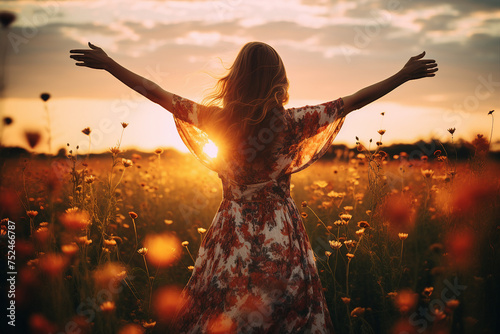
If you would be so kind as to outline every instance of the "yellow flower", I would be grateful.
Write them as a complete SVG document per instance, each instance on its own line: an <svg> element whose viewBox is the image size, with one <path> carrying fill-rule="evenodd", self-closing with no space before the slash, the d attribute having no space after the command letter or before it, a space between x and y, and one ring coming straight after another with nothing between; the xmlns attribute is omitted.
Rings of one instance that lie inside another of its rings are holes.
<svg viewBox="0 0 500 334"><path fill-rule="evenodd" d="M342 244L341 242L333 240L329 240L329 243L332 249L336 249L337 250L341 248Z"/></svg>
<svg viewBox="0 0 500 334"><path fill-rule="evenodd" d="M403 241L407 239L408 235L407 233L398 233L399 238Z"/></svg>
<svg viewBox="0 0 500 334"><path fill-rule="evenodd" d="M352 215L345 213L344 213L340 215L340 217L342 220L343 221L347 224L350 220L352 217Z"/></svg>
<svg viewBox="0 0 500 334"><path fill-rule="evenodd" d="M164 220L164 222L166 225L170 225L173 224L173 220Z"/></svg>
<svg viewBox="0 0 500 334"><path fill-rule="evenodd" d="M140 248L137 252L141 255L143 255L143 256L147 254L148 250L148 248L142 247L144 248Z"/></svg>
<svg viewBox="0 0 500 334"><path fill-rule="evenodd" d="M304 217L304 219L308 217L308 214L306 212L302 212L301 215L303 219Z"/></svg>
<svg viewBox="0 0 500 334"><path fill-rule="evenodd" d="M360 229L355 232L357 234L355 235L362 236L364 234L365 230L366 229L362 228Z"/></svg>
<svg viewBox="0 0 500 334"><path fill-rule="evenodd" d="M350 259L354 258L354 254L350 253L347 253L346 256Z"/></svg>
<svg viewBox="0 0 500 334"><path fill-rule="evenodd" d="M329 257L333 254L329 251L325 251L325 255L328 257Z"/></svg>
<svg viewBox="0 0 500 334"><path fill-rule="evenodd" d="M194 266L191 265L191 266L186 267L189 268L187 269L191 271L194 270Z"/></svg>
<svg viewBox="0 0 500 334"><path fill-rule="evenodd" d="M92 184L95 180L95 176L91 175L87 176L84 179L84 181L88 184Z"/></svg>
<svg viewBox="0 0 500 334"><path fill-rule="evenodd" d="M100 307L101 311L108 314L113 312L114 311L116 307L115 308L115 303L111 301L107 301L100 305Z"/></svg>
<svg viewBox="0 0 500 334"><path fill-rule="evenodd" d="M344 210L347 212L349 212L353 210L353 207L351 206L344 206Z"/></svg>
<svg viewBox="0 0 500 334"><path fill-rule="evenodd" d="M197 229L198 233L202 234L206 233L207 230L205 228L201 228L201 227Z"/></svg>
<svg viewBox="0 0 500 334"><path fill-rule="evenodd" d="M132 160L128 159L122 158L122 163L126 168L132 166L133 164Z"/></svg>
<svg viewBox="0 0 500 334"><path fill-rule="evenodd" d="M138 214L132 211L130 213L129 211L129 215L132 219L136 219L138 218Z"/></svg>
<svg viewBox="0 0 500 334"><path fill-rule="evenodd" d="M421 170L422 175L426 178L429 178L433 176L434 172L434 171L430 169L425 169L427 170Z"/></svg>
<svg viewBox="0 0 500 334"><path fill-rule="evenodd" d="M106 246L114 246L116 245L116 241L113 239L108 239L110 240L104 239L103 241Z"/></svg>
<svg viewBox="0 0 500 334"><path fill-rule="evenodd" d="M188 241L184 241L180 244L184 247L186 247L190 244L189 243Z"/></svg>

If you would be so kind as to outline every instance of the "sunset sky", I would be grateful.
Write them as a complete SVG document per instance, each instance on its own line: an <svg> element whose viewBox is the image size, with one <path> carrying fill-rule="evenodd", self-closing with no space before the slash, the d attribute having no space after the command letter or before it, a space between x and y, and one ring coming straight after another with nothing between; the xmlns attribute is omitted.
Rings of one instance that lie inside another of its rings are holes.
<svg viewBox="0 0 500 334"><path fill-rule="evenodd" d="M0 9L16 12L17 20L1 37L2 49L7 49L4 89L0 106L2 117L11 116L15 123L3 129L2 144L27 147L23 135L26 130L40 130L43 137L37 151L47 151L47 118L39 93L48 92L52 97L48 102L54 153L69 142L72 148L79 144L83 153L88 151L88 138L80 132L85 126L92 129L92 152L101 152L116 144L121 134L121 122L131 123L124 132L122 145L126 148L136 147L147 150L170 146L186 151L176 131L171 114L126 88L106 72L77 67L69 57L69 50L86 47L88 41L101 47L119 63L155 81L167 90L199 102L232 61L243 44L256 40L271 44L283 58L291 85L289 107L325 102L347 95L396 73L410 57L425 50L428 58L436 59L440 69L435 78L409 82L379 101L349 115L336 143L355 144L355 136L366 142L371 138L378 140L377 130L386 129L384 144L434 138L444 141L452 139L447 128L456 128L455 138L471 140L477 132L490 136L491 119L487 111L495 109L494 117L500 114L500 2L496 0L368 0L362 1L278 0L143 1L111 0L107 1L2 1ZM500 128L498 119L494 132L495 149L500 149Z"/></svg>

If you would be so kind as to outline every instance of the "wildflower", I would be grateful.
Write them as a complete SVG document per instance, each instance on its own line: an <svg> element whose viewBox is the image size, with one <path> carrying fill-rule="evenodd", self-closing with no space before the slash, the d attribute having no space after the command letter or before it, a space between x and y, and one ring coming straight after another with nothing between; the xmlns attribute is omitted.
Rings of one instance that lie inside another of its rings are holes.
<svg viewBox="0 0 500 334"><path fill-rule="evenodd" d="M79 249L76 243L69 243L71 244L62 245L61 248L62 253L63 253L66 255L71 256L77 253Z"/></svg>
<svg viewBox="0 0 500 334"><path fill-rule="evenodd" d="M455 310L459 305L459 301L456 299L451 299L453 300L449 300L446 304L447 307L451 310Z"/></svg>
<svg viewBox="0 0 500 334"><path fill-rule="evenodd" d="M115 309L116 307L114 302L112 301L107 301L100 305L100 307L101 311L106 314L112 313Z"/></svg>
<svg viewBox="0 0 500 334"><path fill-rule="evenodd" d="M4 11L0 12L0 22L3 28L7 28L14 22L16 18L16 14L12 12L8 11Z"/></svg>
<svg viewBox="0 0 500 334"><path fill-rule="evenodd" d="M184 247L186 247L190 244L189 243L188 241L184 241L180 244Z"/></svg>
<svg viewBox="0 0 500 334"><path fill-rule="evenodd" d="M137 252L141 255L143 255L143 256L147 254L148 250L148 248L142 247L144 248L140 248Z"/></svg>
<svg viewBox="0 0 500 334"><path fill-rule="evenodd" d="M51 96L49 93L42 93L40 96L41 99L45 102L49 100Z"/></svg>
<svg viewBox="0 0 500 334"><path fill-rule="evenodd" d="M147 329L152 328L156 325L156 321L152 321L148 322L144 321L141 323L144 328Z"/></svg>
<svg viewBox="0 0 500 334"><path fill-rule="evenodd" d="M117 244L115 240L113 239L104 239L103 241L106 246L115 246Z"/></svg>
<svg viewBox="0 0 500 334"><path fill-rule="evenodd" d="M66 212L62 214L59 218L61 222L67 229L74 230L80 230L86 228L90 223L90 219L89 214L85 211L81 211L75 207L66 210Z"/></svg>
<svg viewBox="0 0 500 334"><path fill-rule="evenodd" d="M48 226L48 222L43 222L38 225L41 227L47 227Z"/></svg>
<svg viewBox="0 0 500 334"><path fill-rule="evenodd" d="M122 163L126 168L132 166L133 164L132 160L128 159L122 158Z"/></svg>
<svg viewBox="0 0 500 334"><path fill-rule="evenodd" d="M88 136L89 134L90 136L91 131L90 127L87 127L83 129L82 132L84 134Z"/></svg>
<svg viewBox="0 0 500 334"><path fill-rule="evenodd" d="M198 233L202 234L206 233L207 230L205 228L201 228L201 227L197 229Z"/></svg>
<svg viewBox="0 0 500 334"><path fill-rule="evenodd" d="M95 176L93 175L88 175L90 176L86 176L84 179L84 181L88 184L92 184L95 180Z"/></svg>
<svg viewBox="0 0 500 334"><path fill-rule="evenodd" d="M346 305L348 305L350 303L351 299L347 297L341 297L342 302Z"/></svg>
<svg viewBox="0 0 500 334"><path fill-rule="evenodd" d="M164 222L166 225L170 225L173 224L173 220L164 220Z"/></svg>
<svg viewBox="0 0 500 334"><path fill-rule="evenodd" d="M37 146L40 140L41 136L39 132L26 131L25 133L25 137L27 140L29 145L32 149Z"/></svg>
<svg viewBox="0 0 500 334"><path fill-rule="evenodd" d="M399 238L403 241L407 239L408 235L408 233L398 233Z"/></svg>
<svg viewBox="0 0 500 334"><path fill-rule="evenodd" d="M163 149L161 148L157 148L154 152L155 154L160 155L163 153Z"/></svg>
<svg viewBox="0 0 500 334"><path fill-rule="evenodd" d="M456 129L457 128L449 128L447 131L452 135L455 133Z"/></svg>
<svg viewBox="0 0 500 334"><path fill-rule="evenodd" d="M98 288L104 288L109 289L109 287L115 285L115 286L119 284L121 280L125 277L124 273L125 269L124 266L118 263L110 262L100 266L95 270L93 274L93 278L95 283Z"/></svg>
<svg viewBox="0 0 500 334"><path fill-rule="evenodd" d="M371 210L367 210L365 211L366 215L370 216L372 212Z"/></svg>
<svg viewBox="0 0 500 334"><path fill-rule="evenodd" d="M353 248L355 245L355 241L353 240L345 240L344 243L345 246L349 249Z"/></svg>
<svg viewBox="0 0 500 334"><path fill-rule="evenodd" d="M337 250L341 248L342 244L341 242L333 240L329 240L329 243L332 249L336 249Z"/></svg>
<svg viewBox="0 0 500 334"><path fill-rule="evenodd" d="M179 246L180 243L177 237L174 235L166 233L160 234L151 234L146 237L144 243L145 247L149 249L147 255L149 261L154 265L159 267L163 267L168 265L178 260L181 254L181 250Z"/></svg>
<svg viewBox="0 0 500 334"><path fill-rule="evenodd" d="M353 209L353 207L351 206L344 206L344 210L347 212L351 212Z"/></svg>
<svg viewBox="0 0 500 334"><path fill-rule="evenodd" d="M371 227L370 226L368 222L366 221L359 221L357 224L358 227L366 229Z"/></svg>
<svg viewBox="0 0 500 334"><path fill-rule="evenodd" d="M88 245L92 243L92 240L87 238L87 236L81 236L83 237L79 237L76 239L77 243L78 243L82 245Z"/></svg>
<svg viewBox="0 0 500 334"><path fill-rule="evenodd" d="M380 130L378 130L378 132L381 136L385 134L386 130L382 129Z"/></svg>
<svg viewBox="0 0 500 334"><path fill-rule="evenodd" d="M426 178L431 178L433 176L434 172L434 171L430 169L425 169L427 170L421 170L422 175Z"/></svg>
<svg viewBox="0 0 500 334"><path fill-rule="evenodd" d="M129 211L129 215L132 219L136 219L138 218L138 214L132 211L130 213Z"/></svg>
<svg viewBox="0 0 500 334"><path fill-rule="evenodd" d="M384 116L385 114L385 112L381 112L381 115Z"/></svg>
<svg viewBox="0 0 500 334"><path fill-rule="evenodd" d="M186 268L191 271L194 270L194 266L191 265Z"/></svg>
<svg viewBox="0 0 500 334"><path fill-rule="evenodd" d="M330 251L325 251L325 255L329 258L332 254Z"/></svg>
<svg viewBox="0 0 500 334"><path fill-rule="evenodd" d="M115 146L116 147L111 147L109 150L113 155L114 156L118 155L121 151L120 151L119 147Z"/></svg>
<svg viewBox="0 0 500 334"><path fill-rule="evenodd" d="M430 298L431 294L432 295L434 288L432 287L427 287L423 290L422 294L426 299Z"/></svg>
<svg viewBox="0 0 500 334"><path fill-rule="evenodd" d="M4 125L6 125L7 126L12 124L13 123L13 119L10 117L4 117L3 120Z"/></svg>
<svg viewBox="0 0 500 334"><path fill-rule="evenodd" d="M418 301L418 295L411 290L407 289L409 290L402 290L398 292L394 302L397 308L399 309L400 313L405 314L411 311L416 305Z"/></svg>
<svg viewBox="0 0 500 334"><path fill-rule="evenodd" d="M303 208L306 208L308 205L306 201L304 201L301 203L301 207Z"/></svg>
<svg viewBox="0 0 500 334"><path fill-rule="evenodd" d="M343 221L341 220L336 220L333 224L338 227L344 225L345 225Z"/></svg>
<svg viewBox="0 0 500 334"><path fill-rule="evenodd" d="M350 259L354 258L354 254L350 253L347 253L346 256Z"/></svg>
<svg viewBox="0 0 500 334"><path fill-rule="evenodd" d="M378 146L382 146L383 145L381 141L377 141L376 144Z"/></svg>
<svg viewBox="0 0 500 334"><path fill-rule="evenodd" d="M366 309L361 307L357 307L351 311L351 317L355 317L362 316L365 312Z"/></svg>
<svg viewBox="0 0 500 334"><path fill-rule="evenodd" d="M39 265L40 269L45 273L51 277L55 277L61 274L65 268L67 264L67 259L60 254L51 253L44 255L40 258Z"/></svg>
<svg viewBox="0 0 500 334"><path fill-rule="evenodd" d="M301 212L302 219L303 217L304 219L308 217L308 214L305 212Z"/></svg>
<svg viewBox="0 0 500 334"><path fill-rule="evenodd" d="M488 115L492 115L495 110L492 110L488 112Z"/></svg>
<svg viewBox="0 0 500 334"><path fill-rule="evenodd" d="M345 223L346 225L349 222L352 217L352 215L345 213L344 213L340 215L340 217Z"/></svg>
<svg viewBox="0 0 500 334"><path fill-rule="evenodd" d="M156 290L153 299L152 306L154 310L160 321L169 321L173 319L177 313L178 307L179 305L183 305L185 302L184 298L180 289L175 287L169 286L165 286ZM222 333L229 333L227 332L219 332Z"/></svg>
<svg viewBox="0 0 500 334"><path fill-rule="evenodd" d="M362 228L360 229L355 232L357 234L355 235L362 236L364 234L365 230L366 229Z"/></svg>
<svg viewBox="0 0 500 334"><path fill-rule="evenodd" d="M33 218L37 216L38 215L38 211L33 210L29 210L25 213L31 218Z"/></svg>
<svg viewBox="0 0 500 334"><path fill-rule="evenodd" d="M130 123L122 122L121 121L122 128L125 129L129 124Z"/></svg>
<svg viewBox="0 0 500 334"><path fill-rule="evenodd" d="M320 180L322 181L315 181L314 184L321 188L325 188L328 184L326 181Z"/></svg>

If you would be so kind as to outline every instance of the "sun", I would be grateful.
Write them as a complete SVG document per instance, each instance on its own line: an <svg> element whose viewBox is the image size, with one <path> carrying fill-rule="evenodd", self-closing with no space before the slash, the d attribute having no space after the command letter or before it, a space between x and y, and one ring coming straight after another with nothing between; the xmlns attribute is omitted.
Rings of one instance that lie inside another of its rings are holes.
<svg viewBox="0 0 500 334"><path fill-rule="evenodd" d="M208 138L208 143L204 145L203 149L203 153L204 153L209 157L213 159L217 157L218 153L218 148L215 144L214 142L209 139Z"/></svg>

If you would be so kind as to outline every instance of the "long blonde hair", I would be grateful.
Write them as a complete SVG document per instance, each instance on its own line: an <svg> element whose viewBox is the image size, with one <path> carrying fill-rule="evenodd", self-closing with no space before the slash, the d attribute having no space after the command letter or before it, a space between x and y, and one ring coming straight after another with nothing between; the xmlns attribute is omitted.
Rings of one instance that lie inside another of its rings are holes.
<svg viewBox="0 0 500 334"><path fill-rule="evenodd" d="M281 109L288 100L288 90L289 84L282 59L272 47L262 42L250 42L243 46L229 70L228 74L218 80L213 93L205 98L208 103L207 113L204 118L204 122L211 131L217 137L225 137L229 134L238 141L252 134L259 128L259 124L264 121L273 109Z"/></svg>

